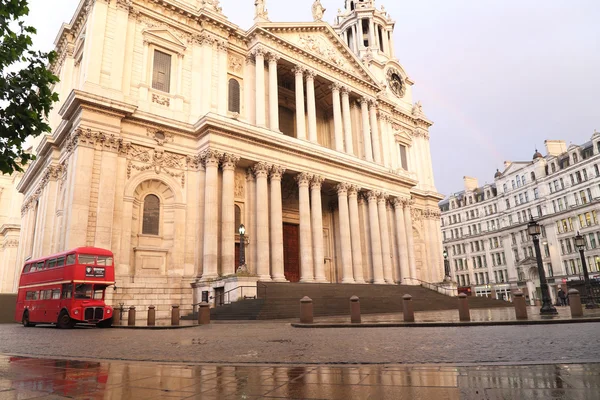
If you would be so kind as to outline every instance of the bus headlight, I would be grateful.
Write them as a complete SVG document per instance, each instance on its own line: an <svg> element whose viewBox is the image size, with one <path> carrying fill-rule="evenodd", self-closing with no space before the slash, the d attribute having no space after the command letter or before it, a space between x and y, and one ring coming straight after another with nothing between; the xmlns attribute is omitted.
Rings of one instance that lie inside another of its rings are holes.
<svg viewBox="0 0 600 400"><path fill-rule="evenodd" d="M108 308L106 311L107 314L110 314L111 312L110 308L109 310Z"/></svg>
<svg viewBox="0 0 600 400"><path fill-rule="evenodd" d="M78 315L79 314L79 310L77 309L75 309L74 312L75 315Z"/></svg>

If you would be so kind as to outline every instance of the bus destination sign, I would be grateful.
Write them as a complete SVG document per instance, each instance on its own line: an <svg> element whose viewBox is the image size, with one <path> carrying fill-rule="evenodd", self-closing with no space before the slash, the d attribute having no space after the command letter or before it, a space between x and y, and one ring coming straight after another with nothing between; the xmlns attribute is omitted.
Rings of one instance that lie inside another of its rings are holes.
<svg viewBox="0 0 600 400"><path fill-rule="evenodd" d="M90 277L103 278L105 277L105 268L97 268L89 266L87 267L86 268L86 277Z"/></svg>

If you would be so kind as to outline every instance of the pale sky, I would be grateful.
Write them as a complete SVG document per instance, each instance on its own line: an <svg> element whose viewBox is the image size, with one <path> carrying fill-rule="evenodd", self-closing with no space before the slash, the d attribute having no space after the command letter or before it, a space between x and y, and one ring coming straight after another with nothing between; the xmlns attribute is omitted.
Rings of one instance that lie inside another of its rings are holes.
<svg viewBox="0 0 600 400"><path fill-rule="evenodd" d="M492 182L496 168L502 169L504 160L530 160L536 148L545 154L544 139L554 139L579 144L588 140L596 129L600 130L600 0L377 0L377 7L383 5L397 22L395 32L396 55L414 82L414 101L422 100L424 112L436 123L430 130L433 162L437 189L445 195L462 190L462 178L466 175L479 178L480 184ZM71 19L79 0L30 0L31 13L28 21L39 30L34 42L37 48L50 50L61 24ZM311 21L311 0L266 0L271 21ZM222 0L221 4L228 19L245 29L252 25L254 0ZM327 9L326 20L332 22L339 8L344 8L344 0L321 0Z"/></svg>

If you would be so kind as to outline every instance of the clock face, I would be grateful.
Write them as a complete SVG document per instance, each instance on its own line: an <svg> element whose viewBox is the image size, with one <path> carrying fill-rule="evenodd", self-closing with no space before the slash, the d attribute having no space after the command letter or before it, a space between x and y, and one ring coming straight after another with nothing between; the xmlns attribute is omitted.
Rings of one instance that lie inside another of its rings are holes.
<svg viewBox="0 0 600 400"><path fill-rule="evenodd" d="M400 73L394 68L390 68L387 73L388 84L392 92L397 96L401 98L405 95L405 84Z"/></svg>

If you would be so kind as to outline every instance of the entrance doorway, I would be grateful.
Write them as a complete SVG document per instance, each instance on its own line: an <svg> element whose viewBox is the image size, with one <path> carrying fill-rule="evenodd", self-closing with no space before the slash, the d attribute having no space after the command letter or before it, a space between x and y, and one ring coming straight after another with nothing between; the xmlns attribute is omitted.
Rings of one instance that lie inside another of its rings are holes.
<svg viewBox="0 0 600 400"><path fill-rule="evenodd" d="M299 236L299 225L289 224L284 224L283 227L284 249L284 274L287 281L294 282L299 282L300 278L300 259Z"/></svg>

